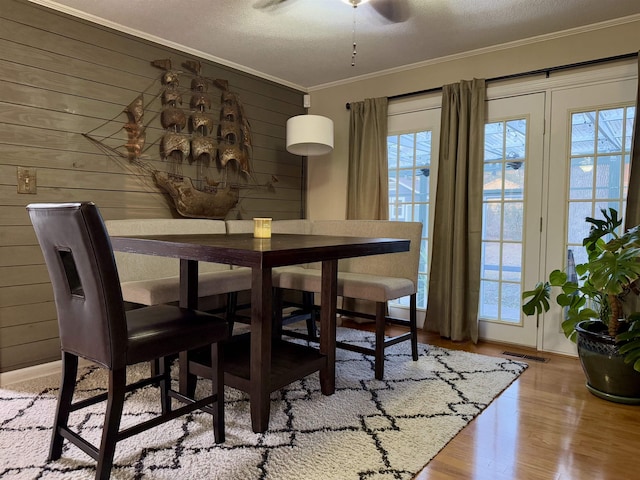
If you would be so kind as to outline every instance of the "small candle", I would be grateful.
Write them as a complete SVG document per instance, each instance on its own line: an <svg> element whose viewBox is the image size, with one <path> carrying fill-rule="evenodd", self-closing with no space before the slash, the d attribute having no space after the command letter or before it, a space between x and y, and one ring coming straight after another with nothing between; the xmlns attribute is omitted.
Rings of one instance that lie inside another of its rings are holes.
<svg viewBox="0 0 640 480"><path fill-rule="evenodd" d="M272 218L253 218L254 222L254 238L271 238L271 226Z"/></svg>

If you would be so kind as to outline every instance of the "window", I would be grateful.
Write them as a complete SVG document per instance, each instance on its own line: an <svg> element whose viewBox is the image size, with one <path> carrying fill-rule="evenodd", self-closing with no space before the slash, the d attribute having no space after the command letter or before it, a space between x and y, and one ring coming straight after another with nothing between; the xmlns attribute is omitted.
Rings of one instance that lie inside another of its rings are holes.
<svg viewBox="0 0 640 480"><path fill-rule="evenodd" d="M567 252L568 262L583 263L587 260L585 250L582 246L582 239L588 235L589 225L583 220L587 217L602 218L601 209L615 208L623 219L629 179L631 140L635 108L631 106L586 110L571 113L571 130L569 168L568 228L567 233Z"/></svg>
<svg viewBox="0 0 640 480"><path fill-rule="evenodd" d="M431 179L432 131L420 131L387 136L389 180L389 219L397 221L419 221L423 223L417 294L417 308L426 309L428 279L428 271L429 211L431 203ZM401 306L409 306L409 297L396 300L392 305Z"/></svg>
<svg viewBox="0 0 640 480"><path fill-rule="evenodd" d="M520 323L520 305L523 257L525 173L527 169L527 119L522 118L485 124L484 176L483 183L483 218L479 318Z"/></svg>

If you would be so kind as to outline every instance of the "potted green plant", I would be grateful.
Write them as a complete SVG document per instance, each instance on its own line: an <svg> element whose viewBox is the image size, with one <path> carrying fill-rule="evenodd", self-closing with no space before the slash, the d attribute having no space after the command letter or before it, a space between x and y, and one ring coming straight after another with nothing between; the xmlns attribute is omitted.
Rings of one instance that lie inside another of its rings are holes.
<svg viewBox="0 0 640 480"><path fill-rule="evenodd" d="M575 266L575 275L568 275L567 271L555 270L551 272L547 281L537 283L533 290L523 292L523 312L527 315L537 315L550 309L551 288L560 290L554 301L564 309L563 331L568 338L577 343L579 357L587 379L587 388L598 397L622 403L640 404L640 313L637 302L640 292L640 226L636 226L622 234L618 233L622 224L615 209L601 210L605 219L586 218L586 222L591 224L589 235L582 240L588 256L586 262Z"/></svg>

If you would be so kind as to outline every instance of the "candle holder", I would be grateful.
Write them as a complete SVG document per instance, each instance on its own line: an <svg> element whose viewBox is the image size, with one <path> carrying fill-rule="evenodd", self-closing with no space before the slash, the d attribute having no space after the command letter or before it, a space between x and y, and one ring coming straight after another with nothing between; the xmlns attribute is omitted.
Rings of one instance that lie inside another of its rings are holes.
<svg viewBox="0 0 640 480"><path fill-rule="evenodd" d="M271 238L271 228L272 218L253 218L254 222L254 238Z"/></svg>

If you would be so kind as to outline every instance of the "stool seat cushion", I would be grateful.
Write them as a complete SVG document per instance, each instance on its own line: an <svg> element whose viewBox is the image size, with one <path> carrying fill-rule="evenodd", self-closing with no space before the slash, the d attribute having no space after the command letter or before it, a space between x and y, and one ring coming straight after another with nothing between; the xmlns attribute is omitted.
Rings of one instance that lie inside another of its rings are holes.
<svg viewBox="0 0 640 480"><path fill-rule="evenodd" d="M145 305L154 305L179 301L180 283L179 275L169 277L130 281L121 283L123 297L124 301ZM236 268L227 270L222 270L211 272L199 273L198 291L201 298L214 295L247 290L251 288L251 270L247 268Z"/></svg>
<svg viewBox="0 0 640 480"><path fill-rule="evenodd" d="M185 350L207 346L227 336L228 326L226 321L215 316L206 313L168 305L157 305L128 311L127 318L128 342L126 352L128 365L152 360L159 357L178 353Z"/></svg>
<svg viewBox="0 0 640 480"><path fill-rule="evenodd" d="M379 276L347 272L338 272L338 283L337 292L338 296L368 300L378 302L382 302L410 295L416 292L416 288L412 280L406 278ZM274 278L274 286L280 288L306 291L318 293L321 291L321 271L316 269L300 267L293 267L279 272Z"/></svg>

